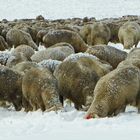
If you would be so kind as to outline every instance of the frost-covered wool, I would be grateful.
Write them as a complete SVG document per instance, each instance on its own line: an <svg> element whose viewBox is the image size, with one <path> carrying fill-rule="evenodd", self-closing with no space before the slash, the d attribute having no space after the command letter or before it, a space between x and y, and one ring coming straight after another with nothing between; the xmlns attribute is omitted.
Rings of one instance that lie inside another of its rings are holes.
<svg viewBox="0 0 140 140"><path fill-rule="evenodd" d="M74 61L78 61L76 60L82 57L90 58L94 60L95 59L99 60L98 59L97 57L92 55L88 53L84 53L80 52L81 53L72 54L65 58L64 61L68 61L69 60Z"/></svg>
<svg viewBox="0 0 140 140"><path fill-rule="evenodd" d="M0 66L0 82L1 80L0 85L0 100L8 101L9 102L13 104L16 110L20 110L22 107L22 75L19 73L5 66Z"/></svg>
<svg viewBox="0 0 140 140"><path fill-rule="evenodd" d="M119 63L124 60L125 60L126 56L127 58L127 53L123 51L108 45L94 45L96 46L91 46L87 49L86 53L87 53L91 54L95 56L101 60L108 62L113 68L116 68Z"/></svg>
<svg viewBox="0 0 140 140"><path fill-rule="evenodd" d="M63 61L65 58L71 54L75 53L73 49L68 46L59 46L57 47L51 47L44 50L43 50L36 52L33 56L32 54L31 60L37 62L38 62L48 59Z"/></svg>
<svg viewBox="0 0 140 140"><path fill-rule="evenodd" d="M24 95L25 99L29 102L32 107L33 112L34 111L40 108L43 112L44 111L51 108L51 107L58 106L59 104L58 92L57 85L57 81L50 71L48 69L32 68L26 72L23 78L22 87L23 97ZM26 107L25 109L29 111L28 107L27 109Z"/></svg>
<svg viewBox="0 0 140 140"><path fill-rule="evenodd" d="M136 98L138 94L139 90L140 80L140 69L132 65L128 66L120 68L118 68L112 71L104 76L98 81L94 91L94 99L90 107L87 112L87 113L85 117L91 116L94 117L96 116L103 117L109 116L116 115L121 112L124 112L125 110L126 105L135 103L136 102Z"/></svg>
<svg viewBox="0 0 140 140"><path fill-rule="evenodd" d="M74 102L76 110L82 108L82 105L87 105L87 97L89 96L93 96L94 87L99 79L101 77L110 71L105 65L101 63L91 55L87 54L77 55L76 54L71 57L70 57L66 60L65 60L58 66L54 72L54 75L58 81L58 86L60 98L62 103L63 103L63 99L67 98ZM74 57L74 56L78 56L79 57Z"/></svg>
<svg viewBox="0 0 140 140"><path fill-rule="evenodd" d="M8 59L10 58L11 54L11 53L7 51L2 51L4 52L0 52L0 64L5 65L6 65Z"/></svg>
<svg viewBox="0 0 140 140"><path fill-rule="evenodd" d="M73 31L67 30L50 30L43 38L43 42L47 48L48 47L49 47L57 43L64 42L71 44L74 48L75 52L85 52L87 48L87 45L86 44L80 36L79 34Z"/></svg>
<svg viewBox="0 0 140 140"><path fill-rule="evenodd" d="M12 67L19 63L24 61L28 61L28 60L24 55L23 53L19 52L12 52L11 55L7 60L6 66L11 67Z"/></svg>
<svg viewBox="0 0 140 140"><path fill-rule="evenodd" d="M56 68L63 62L61 61L49 59L48 60L44 60L38 63L39 66L45 68L47 68L53 73Z"/></svg>

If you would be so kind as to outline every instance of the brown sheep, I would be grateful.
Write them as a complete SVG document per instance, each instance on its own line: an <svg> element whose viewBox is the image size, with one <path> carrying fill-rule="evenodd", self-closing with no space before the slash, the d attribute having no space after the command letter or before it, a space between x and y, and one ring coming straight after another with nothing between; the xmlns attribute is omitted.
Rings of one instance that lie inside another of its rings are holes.
<svg viewBox="0 0 140 140"><path fill-rule="evenodd" d="M136 48L132 49L129 53L128 52L127 59L140 59L140 48Z"/></svg>
<svg viewBox="0 0 140 140"><path fill-rule="evenodd" d="M59 42L61 43L57 43L49 47L50 48L63 47L68 47L72 50L73 50L74 53L74 49L72 45L68 43L64 42Z"/></svg>
<svg viewBox="0 0 140 140"><path fill-rule="evenodd" d="M43 37L48 33L49 29L43 29L39 31L38 30L37 37L36 35L38 43L44 44L43 43Z"/></svg>
<svg viewBox="0 0 140 140"><path fill-rule="evenodd" d="M6 62L6 66L10 67L10 68L17 64L18 63L25 61L29 61L28 60L24 55L23 53L19 52L12 52L10 57L8 58Z"/></svg>
<svg viewBox="0 0 140 140"><path fill-rule="evenodd" d="M74 102L76 110L82 108L82 105L86 105L88 95L89 96L93 97L93 91L97 81L98 81L100 77L104 75L110 71L106 66L101 63L94 57L87 54L78 53L70 56L67 58L55 69L54 74L54 75L58 81L58 85L60 100L63 105L63 98L67 98Z"/></svg>
<svg viewBox="0 0 140 140"><path fill-rule="evenodd" d="M92 118L97 116L100 117L104 117L109 116L116 115L121 112L124 112L125 110L126 105L131 104L134 102L136 102L136 98L138 94L140 87L140 70L136 67L132 65L124 67L121 68L118 68L112 71L104 76L98 81L94 91L94 99L91 105L86 114L85 118L87 119Z"/></svg>
<svg viewBox="0 0 140 140"><path fill-rule="evenodd" d="M11 28L11 27L6 26L6 27L3 28L1 33L1 37L2 35L3 37L6 41L7 43L6 36L6 35ZM10 47L10 46L9 45L9 47Z"/></svg>
<svg viewBox="0 0 140 140"><path fill-rule="evenodd" d="M16 47L13 51L13 52L17 53L15 52L23 53L24 56L29 60L31 60L31 57L35 52L33 48L27 45L20 45Z"/></svg>
<svg viewBox="0 0 140 140"><path fill-rule="evenodd" d="M13 104L16 110L21 110L22 106L22 75L5 66L0 66L0 82L1 80L0 87L0 101L7 101Z"/></svg>
<svg viewBox="0 0 140 140"><path fill-rule="evenodd" d="M91 24L86 24L88 25L84 25L80 30L79 33L80 35L83 39L88 45L91 45L91 32L92 28L91 30Z"/></svg>
<svg viewBox="0 0 140 140"><path fill-rule="evenodd" d="M119 29L122 24L121 20L120 22L114 22L116 21L113 22L112 20L108 20L110 21L105 22L110 29L111 33L110 43L111 42L118 43L119 42L118 33Z"/></svg>
<svg viewBox="0 0 140 140"><path fill-rule="evenodd" d="M36 20L40 20L44 21L45 19L42 15L38 15L36 18Z"/></svg>
<svg viewBox="0 0 140 140"><path fill-rule="evenodd" d="M54 45L49 48L48 48L45 50L38 51L38 52L31 57L31 60L36 62L40 62L46 59L49 59L62 61L68 56L71 54L75 53L73 48L70 44L66 43L59 43L55 45Z"/></svg>
<svg viewBox="0 0 140 140"><path fill-rule="evenodd" d="M121 62L118 66L118 67L122 67L130 65L133 65L139 68L140 70L140 48L135 48L131 50L128 54L125 60Z"/></svg>
<svg viewBox="0 0 140 140"><path fill-rule="evenodd" d="M138 67L140 70L140 59L134 58L136 59L127 59L123 61L120 63L118 63L120 64L116 67L119 68L132 65Z"/></svg>
<svg viewBox="0 0 140 140"><path fill-rule="evenodd" d="M57 86L57 81L50 71L46 69L32 68L30 70L26 72L23 78L22 87L23 95L28 102L29 102L33 109L33 111L34 111L40 108L43 112L44 111L53 107L54 106L58 107L56 106L60 105L59 102ZM25 109L28 110L28 109L29 108Z"/></svg>
<svg viewBox="0 0 140 140"><path fill-rule="evenodd" d="M94 45L96 46L92 46L87 49L86 53L88 53L94 55L99 58L99 59L107 62L115 69L120 62L124 60L125 60L126 56L127 58L127 53L125 52L110 46L106 45Z"/></svg>
<svg viewBox="0 0 140 140"><path fill-rule="evenodd" d="M129 22L124 23L120 28L118 33L119 41L123 44L125 49L130 49L134 44L136 48L137 46L137 45L140 39L140 28L139 24L138 24L135 22L131 22L127 21Z"/></svg>
<svg viewBox="0 0 140 140"><path fill-rule="evenodd" d="M85 52L87 48L87 45L86 44L80 36L79 34L73 31L67 30L50 30L43 38L43 42L45 45L45 47L49 47L57 43L64 42L71 44L74 48L75 52Z"/></svg>
<svg viewBox="0 0 140 140"><path fill-rule="evenodd" d="M10 29L6 35L6 40L9 46L12 47L14 46L15 48L20 45L23 44L31 46L33 49L38 50L38 47L37 46L32 39L32 37L30 36L31 35L21 30L17 29Z"/></svg>
<svg viewBox="0 0 140 140"><path fill-rule="evenodd" d="M0 51L5 51L3 50L8 49L8 45L4 38L1 36L0 37Z"/></svg>
<svg viewBox="0 0 140 140"><path fill-rule="evenodd" d="M37 45L38 47L39 45L39 41L38 43L37 37L38 29L33 27L27 26L26 26L21 29L21 30L26 32L30 34L33 40Z"/></svg>
<svg viewBox="0 0 140 140"><path fill-rule="evenodd" d="M85 41L86 39L87 44L92 45L107 44L108 44L109 40L111 36L111 35L109 27L105 24L101 22L97 23L99 22L96 23L95 21L95 23L87 25L86 25L81 29L80 34Z"/></svg>
<svg viewBox="0 0 140 140"><path fill-rule="evenodd" d="M27 71L33 67L37 68L38 67L39 67L37 63L28 61L23 61L25 62L18 63L14 66L12 68L13 70L18 72L24 75Z"/></svg>

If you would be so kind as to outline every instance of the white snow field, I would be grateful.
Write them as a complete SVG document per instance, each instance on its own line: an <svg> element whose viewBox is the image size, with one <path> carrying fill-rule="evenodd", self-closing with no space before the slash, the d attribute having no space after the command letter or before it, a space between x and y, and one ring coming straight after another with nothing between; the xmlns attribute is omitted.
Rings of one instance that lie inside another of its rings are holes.
<svg viewBox="0 0 140 140"><path fill-rule="evenodd" d="M137 109L129 106L126 110L126 112L122 113L115 117L109 118L92 119L88 120L83 119L85 112L78 111L73 108L66 108L68 112L61 111L57 112L41 112L40 110L33 112L26 113L23 111L17 112L12 108L8 109L0 108L0 140L140 140L140 114L137 113ZM140 11L140 0L0 0L0 20L5 19L11 20L15 19L30 18L34 18L38 15L42 14L45 18L50 19L68 18L77 17L83 17L87 16L90 17L94 17L98 19L112 17L119 17L125 15L139 15ZM121 49L123 48L122 45L109 43L109 44Z"/></svg>
<svg viewBox="0 0 140 140"><path fill-rule="evenodd" d="M109 17L118 17L124 15L139 15L140 11L140 0L0 0L0 19L5 19L5 18L10 20L14 19L29 18L34 18L38 15L42 14L45 18L50 19L68 18L77 17L86 17L84 16L92 17L96 17L97 19Z"/></svg>

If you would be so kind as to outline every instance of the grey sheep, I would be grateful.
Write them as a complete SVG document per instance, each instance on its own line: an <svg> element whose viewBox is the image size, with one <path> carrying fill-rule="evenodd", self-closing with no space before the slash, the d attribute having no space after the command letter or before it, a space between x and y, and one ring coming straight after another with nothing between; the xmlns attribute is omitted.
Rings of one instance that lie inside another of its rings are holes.
<svg viewBox="0 0 140 140"><path fill-rule="evenodd" d="M126 59L127 55L127 53L123 51L120 50L108 45L94 45L96 46L92 46L87 49L86 53L88 53L94 55L99 58L99 59L107 62L115 69L120 62Z"/></svg>
<svg viewBox="0 0 140 140"><path fill-rule="evenodd" d="M23 44L31 46L33 49L38 50L38 48L36 44L34 42L31 36L29 35L31 34L29 34L24 31L17 29L11 29L7 32L6 36L6 40L9 46L12 47L14 46L15 48L20 45Z"/></svg>

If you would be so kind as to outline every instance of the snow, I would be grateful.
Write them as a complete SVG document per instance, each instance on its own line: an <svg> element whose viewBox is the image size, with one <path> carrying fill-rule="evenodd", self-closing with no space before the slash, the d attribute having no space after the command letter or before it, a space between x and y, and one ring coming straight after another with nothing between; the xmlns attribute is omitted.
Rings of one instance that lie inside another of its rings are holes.
<svg viewBox="0 0 140 140"><path fill-rule="evenodd" d="M140 1L138 0L0 0L0 8L1 10L0 15L0 19L5 19L5 18L9 20L25 18L34 18L38 15L42 14L45 18L50 19L70 18L75 17L87 17L85 16L91 17L95 17L98 19L109 17L119 17L125 15L139 15L140 11Z"/></svg>
<svg viewBox="0 0 140 140"><path fill-rule="evenodd" d="M2 64L6 64L7 60L10 58L11 54L8 50L4 51L0 51L0 63Z"/></svg>
<svg viewBox="0 0 140 140"><path fill-rule="evenodd" d="M39 66L44 68L48 68L51 72L55 72L54 71L61 63L61 61L49 59L48 60L44 60L38 63Z"/></svg>
<svg viewBox="0 0 140 140"><path fill-rule="evenodd" d="M65 58L64 61L66 61L70 60L74 62L75 61L79 58L84 57L94 59L92 60L99 59L97 57L87 53L83 53L79 52L81 53L72 54Z"/></svg>
<svg viewBox="0 0 140 140"><path fill-rule="evenodd" d="M58 139L65 140L75 140L79 139L84 140L89 138L90 139L109 139L111 140L112 138L115 140L119 139L120 140L126 140L132 139L136 140L140 138L139 131L140 133L140 115L137 114L137 110L135 108L129 107L128 107L125 113L123 113L117 116L118 117L106 118L98 119L84 120L83 117L85 113L80 111L77 111L73 108L67 112L65 112L59 111L58 113L54 112L45 112L43 113L40 111L26 113L22 111L18 112L11 110L0 108L0 140L14 140L21 139L19 140L32 139L36 140L41 139L54 140Z"/></svg>
<svg viewBox="0 0 140 140"><path fill-rule="evenodd" d="M93 119L87 120L83 119L85 112L77 111L73 107L69 107L68 111L50 112L41 112L40 110L33 112L25 113L24 111L16 112L13 108L5 109L0 107L0 140L27 140L31 139L36 140L40 139L45 140L60 140L86 140L90 139L99 140L132 140L136 140L140 139L140 114L137 113L137 109L130 107L128 107L125 113L122 113L115 117L98 119ZM140 0L0 0L0 10L1 8L0 16L0 20L5 19L11 20L15 19L30 18L34 18L38 15L42 15L48 19L54 19L80 17L82 18L87 16L90 17L94 17L98 19L105 18L114 17L112 18L119 17L125 15L139 15L140 11ZM108 43L111 45L122 50L123 46L120 44L116 44ZM1 57L3 58L7 58L7 54ZM40 50L44 48L41 46Z"/></svg>

